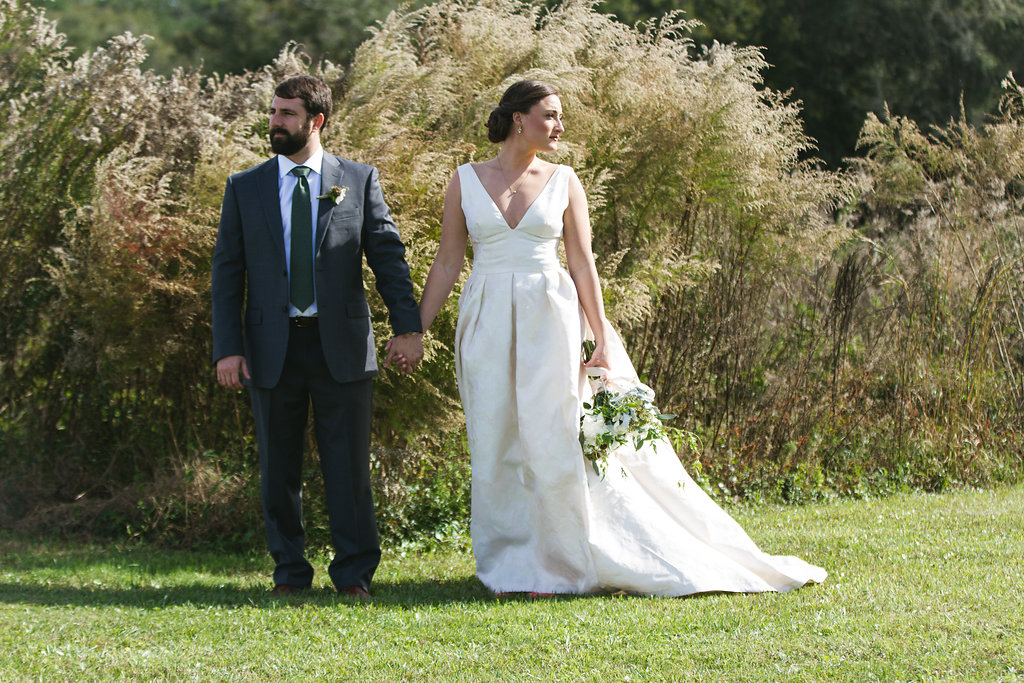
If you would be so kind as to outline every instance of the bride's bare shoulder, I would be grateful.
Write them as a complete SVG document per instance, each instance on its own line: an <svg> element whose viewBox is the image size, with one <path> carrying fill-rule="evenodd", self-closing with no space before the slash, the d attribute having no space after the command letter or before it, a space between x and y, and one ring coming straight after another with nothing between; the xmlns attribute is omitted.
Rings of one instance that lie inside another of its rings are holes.
<svg viewBox="0 0 1024 683"><path fill-rule="evenodd" d="M473 169L479 171L490 172L492 169L497 170L499 169L497 158L492 158L484 161L470 162L467 164Z"/></svg>

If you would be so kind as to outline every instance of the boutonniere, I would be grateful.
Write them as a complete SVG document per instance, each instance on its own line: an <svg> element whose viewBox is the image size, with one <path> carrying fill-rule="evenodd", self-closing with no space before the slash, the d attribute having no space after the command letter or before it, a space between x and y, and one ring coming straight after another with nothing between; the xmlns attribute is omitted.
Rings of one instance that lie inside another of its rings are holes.
<svg viewBox="0 0 1024 683"><path fill-rule="evenodd" d="M327 193L324 194L317 197L318 200L327 199L333 202L334 205L339 205L344 200L349 188L345 186L340 187L332 186Z"/></svg>

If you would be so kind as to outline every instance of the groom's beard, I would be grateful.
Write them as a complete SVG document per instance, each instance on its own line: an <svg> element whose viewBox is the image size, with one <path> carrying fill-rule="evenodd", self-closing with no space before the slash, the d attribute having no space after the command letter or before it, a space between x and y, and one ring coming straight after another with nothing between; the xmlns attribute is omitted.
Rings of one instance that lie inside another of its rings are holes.
<svg viewBox="0 0 1024 683"><path fill-rule="evenodd" d="M311 131L304 128L293 134L283 128L274 128L269 131L269 135L272 149L275 153L285 156L290 156L296 153L305 146L309 138ZM277 135L279 133L284 135Z"/></svg>

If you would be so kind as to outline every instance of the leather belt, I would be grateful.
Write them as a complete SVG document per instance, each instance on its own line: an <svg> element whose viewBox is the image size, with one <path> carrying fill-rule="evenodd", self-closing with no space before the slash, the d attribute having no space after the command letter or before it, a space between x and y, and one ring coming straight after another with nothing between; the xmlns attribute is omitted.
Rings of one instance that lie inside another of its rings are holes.
<svg viewBox="0 0 1024 683"><path fill-rule="evenodd" d="M309 316L290 317L290 323L291 327L306 328L318 327L318 317Z"/></svg>

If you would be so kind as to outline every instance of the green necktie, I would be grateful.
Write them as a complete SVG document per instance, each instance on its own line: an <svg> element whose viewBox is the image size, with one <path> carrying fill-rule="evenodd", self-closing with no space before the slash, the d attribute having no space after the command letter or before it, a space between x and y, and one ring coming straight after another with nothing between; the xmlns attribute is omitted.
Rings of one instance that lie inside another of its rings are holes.
<svg viewBox="0 0 1024 683"><path fill-rule="evenodd" d="M300 311L304 311L310 307L314 301L313 264L312 251L312 217L309 185L306 176L312 171L309 167L297 166L290 171L297 179L292 198L291 215L290 283L290 301Z"/></svg>

